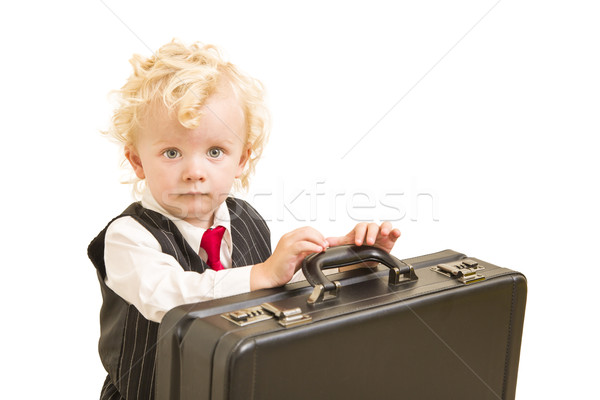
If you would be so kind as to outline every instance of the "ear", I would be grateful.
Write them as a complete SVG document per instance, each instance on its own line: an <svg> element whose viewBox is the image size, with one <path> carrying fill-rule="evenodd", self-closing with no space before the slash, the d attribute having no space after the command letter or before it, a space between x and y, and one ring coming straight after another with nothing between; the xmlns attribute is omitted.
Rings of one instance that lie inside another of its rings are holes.
<svg viewBox="0 0 600 400"><path fill-rule="evenodd" d="M237 171L235 178L239 178L242 174L248 161L250 158L251 152L252 152L250 147L248 145L242 152L239 163Z"/></svg>
<svg viewBox="0 0 600 400"><path fill-rule="evenodd" d="M130 145L126 145L124 150L125 156L133 168L136 175L139 179L145 179L145 176L140 156L134 146Z"/></svg>

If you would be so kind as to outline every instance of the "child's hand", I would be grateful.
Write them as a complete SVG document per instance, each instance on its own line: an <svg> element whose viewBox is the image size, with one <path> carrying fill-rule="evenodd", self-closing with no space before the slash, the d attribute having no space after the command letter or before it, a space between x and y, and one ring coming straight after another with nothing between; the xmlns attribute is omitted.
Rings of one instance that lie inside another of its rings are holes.
<svg viewBox="0 0 600 400"><path fill-rule="evenodd" d="M363 222L357 224L354 229L344 236L340 237L330 237L326 239L330 246L335 246L347 244L354 244L360 246L364 244L378 247L388 252L391 251L396 241L401 235L400 231L395 228L393 230L390 222L384 222L380 226L375 223L369 223Z"/></svg>
<svg viewBox="0 0 600 400"><path fill-rule="evenodd" d="M277 245L272 255L263 263L254 265L251 271L250 286L251 290L281 286L288 283L298 269L300 269L302 260L310 254L324 251L329 245L322 234L310 227L303 227L283 235Z"/></svg>

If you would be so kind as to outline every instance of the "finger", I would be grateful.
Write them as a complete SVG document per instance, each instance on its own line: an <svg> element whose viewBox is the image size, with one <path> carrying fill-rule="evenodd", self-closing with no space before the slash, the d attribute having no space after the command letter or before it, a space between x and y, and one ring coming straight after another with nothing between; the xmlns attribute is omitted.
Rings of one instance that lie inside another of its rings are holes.
<svg viewBox="0 0 600 400"><path fill-rule="evenodd" d="M315 229L311 227L302 227L292 232L291 239L297 242L300 241L308 241L316 244L325 248L327 248L329 245L324 236L320 232Z"/></svg>
<svg viewBox="0 0 600 400"><path fill-rule="evenodd" d="M401 233L398 229L393 229L388 236L379 239L375 244L381 248L382 248L388 252L391 252L392 248L393 248L395 243L399 237L400 237Z"/></svg>
<svg viewBox="0 0 600 400"><path fill-rule="evenodd" d="M327 237L325 240L328 244L329 247L333 246L337 246L345 244L349 244L353 242L347 238L349 237L345 236L343 237Z"/></svg>
<svg viewBox="0 0 600 400"><path fill-rule="evenodd" d="M373 245L375 242L379 233L380 229L379 225L375 223L369 223L367 227L366 242L367 245Z"/></svg>
<svg viewBox="0 0 600 400"><path fill-rule="evenodd" d="M298 255L306 255L321 252L325 250L325 247L322 246L311 241L301 240L303 241L296 242L294 246L294 252Z"/></svg>
<svg viewBox="0 0 600 400"><path fill-rule="evenodd" d="M392 224L388 221L386 221L381 224L380 231L383 236L386 236L390 234L392 230Z"/></svg>
<svg viewBox="0 0 600 400"><path fill-rule="evenodd" d="M367 229L367 223L363 222L356 225L353 231L354 231L354 243L359 246L361 246L362 245L365 238L366 233Z"/></svg>

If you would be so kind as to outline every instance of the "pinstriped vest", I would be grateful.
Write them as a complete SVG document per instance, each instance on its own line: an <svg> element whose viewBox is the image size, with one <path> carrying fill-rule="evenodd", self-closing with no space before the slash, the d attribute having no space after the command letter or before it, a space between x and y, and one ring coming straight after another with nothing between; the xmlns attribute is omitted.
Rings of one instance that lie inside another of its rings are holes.
<svg viewBox="0 0 600 400"><path fill-rule="evenodd" d="M104 281L106 274L104 260L104 239L109 224L89 245L88 254L97 270L103 299L103 303L100 313L101 336L99 342L100 357L113 385L123 398L154 399L154 377L158 324L143 317L136 307L127 303L107 286ZM270 234L268 226L256 210L245 201L229 197L226 202L231 218L231 232L233 245L232 260L232 267L251 265L265 261L271 255ZM190 247L174 224L162 214L146 209L139 203L133 203L120 215L111 221L124 216L132 217L146 228L158 241L163 252L174 257L184 270L201 273L209 268L196 252Z"/></svg>

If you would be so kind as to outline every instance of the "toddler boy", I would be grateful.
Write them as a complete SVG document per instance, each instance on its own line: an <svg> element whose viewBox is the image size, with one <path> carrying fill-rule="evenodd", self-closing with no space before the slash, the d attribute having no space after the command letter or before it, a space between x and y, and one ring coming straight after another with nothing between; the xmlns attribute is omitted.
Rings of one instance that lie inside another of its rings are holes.
<svg viewBox="0 0 600 400"><path fill-rule="evenodd" d="M120 91L121 106L115 111L109 133L122 144L125 156L136 177L135 187L141 194L141 201L132 204L109 224L90 244L88 253L97 270L103 297L99 351L108 375L102 389L101 399L154 398L154 371L158 326L164 314L173 307L265 288L280 286L289 282L307 255L343 243L374 244L390 251L400 232L389 224L358 224L347 236L326 238L315 229L308 227L297 229L283 236L271 255L270 231L262 217L246 202L230 195L233 185L247 188L249 178L261 154L267 135L267 113L264 105L262 85L222 59L215 47L195 44L189 46L173 41L160 48L150 59L135 55L131 62L135 71Z"/></svg>

